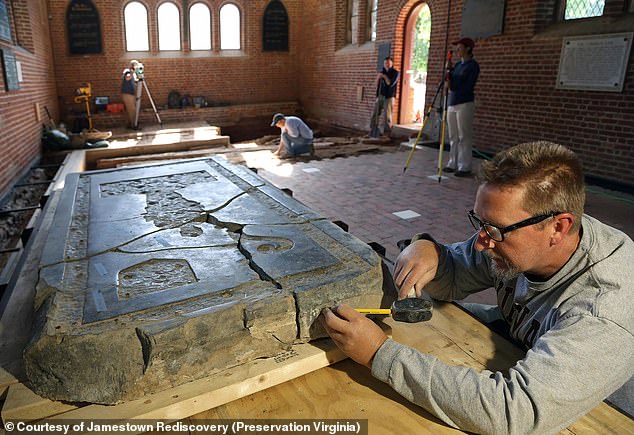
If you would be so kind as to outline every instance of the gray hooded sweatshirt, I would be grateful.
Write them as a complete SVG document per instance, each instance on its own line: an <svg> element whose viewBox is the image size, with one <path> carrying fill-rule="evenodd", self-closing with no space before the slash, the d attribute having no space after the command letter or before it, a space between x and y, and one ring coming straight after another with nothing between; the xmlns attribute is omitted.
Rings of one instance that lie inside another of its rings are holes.
<svg viewBox="0 0 634 435"><path fill-rule="evenodd" d="M545 282L532 282L521 274L510 282L499 281L491 274L488 257L473 249L477 234L465 242L440 247L441 253L437 274L425 289L432 297L442 300L455 300L490 287L496 288L498 305L514 339L524 344L528 350L524 358L509 369L508 374L447 365L434 357L388 339L374 356L371 374L389 384L404 397L426 409L451 426L476 433L499 434L554 433L574 422L627 382L634 374L634 243L627 235L585 214L582 219L582 236L578 248L563 268Z"/></svg>

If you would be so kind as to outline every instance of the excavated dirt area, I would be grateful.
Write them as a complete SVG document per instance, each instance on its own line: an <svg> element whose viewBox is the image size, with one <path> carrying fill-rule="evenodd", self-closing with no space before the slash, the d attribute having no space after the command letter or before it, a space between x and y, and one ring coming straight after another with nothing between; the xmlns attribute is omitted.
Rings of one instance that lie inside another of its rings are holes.
<svg viewBox="0 0 634 435"><path fill-rule="evenodd" d="M50 181L54 176L57 169L56 165L32 168L19 182L15 184L0 206L0 271L4 269L15 255L23 246L27 242L25 237L21 243L21 238L30 221L41 205L42 198L48 187Z"/></svg>
<svg viewBox="0 0 634 435"><path fill-rule="evenodd" d="M173 160L205 157L215 155L224 155L227 160L235 164L244 164L248 166L254 155L258 154L258 160L271 161L303 161L327 159L370 153L392 152L397 150L401 139L381 138L375 139L358 136L336 136L316 137L314 143L315 152L313 156L303 155L284 160L280 159L273 154L279 145L279 136L263 136L254 140L228 144L224 146L199 144L194 143L185 150L154 153L149 152L136 155L117 156L100 158L95 161L94 169L107 169L135 165L142 165L164 160Z"/></svg>

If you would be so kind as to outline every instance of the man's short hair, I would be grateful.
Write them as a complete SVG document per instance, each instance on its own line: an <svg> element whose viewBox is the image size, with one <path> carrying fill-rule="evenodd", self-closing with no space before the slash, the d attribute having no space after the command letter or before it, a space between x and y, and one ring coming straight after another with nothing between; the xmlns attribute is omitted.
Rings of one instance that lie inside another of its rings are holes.
<svg viewBox="0 0 634 435"><path fill-rule="evenodd" d="M384 61L387 60L389 60L393 62L393 58L390 56L386 56L388 57L385 57Z"/></svg>
<svg viewBox="0 0 634 435"><path fill-rule="evenodd" d="M520 144L504 150L498 153L489 161L484 161L481 166L478 179L481 184L488 184L500 187L517 187L524 188L523 207L529 212L535 215L545 214L551 212L569 212L576 218L572 230L579 229L585 204L585 189L583 172L581 163L576 154L569 149L561 145L545 141Z"/></svg>

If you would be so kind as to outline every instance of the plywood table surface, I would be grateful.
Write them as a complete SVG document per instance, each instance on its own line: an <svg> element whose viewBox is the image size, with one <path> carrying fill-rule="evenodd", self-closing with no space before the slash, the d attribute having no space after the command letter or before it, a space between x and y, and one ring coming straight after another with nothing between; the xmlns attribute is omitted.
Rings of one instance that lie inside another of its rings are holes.
<svg viewBox="0 0 634 435"><path fill-rule="evenodd" d="M412 404L392 390L388 385L373 378L369 370L348 359L235 401L198 414L188 419L192 424L201 419L225 420L242 419L368 419L369 434L428 434L461 433L445 424L418 406ZM398 323L388 319L384 322L391 327L393 339L434 355L446 363L471 367L476 369L503 370L513 366L515 362L523 357L522 351L490 330L456 305L448 303L437 303L431 321L417 324ZM603 403L561 433L566 434L598 433L605 434L634 433L634 421L609 405Z"/></svg>

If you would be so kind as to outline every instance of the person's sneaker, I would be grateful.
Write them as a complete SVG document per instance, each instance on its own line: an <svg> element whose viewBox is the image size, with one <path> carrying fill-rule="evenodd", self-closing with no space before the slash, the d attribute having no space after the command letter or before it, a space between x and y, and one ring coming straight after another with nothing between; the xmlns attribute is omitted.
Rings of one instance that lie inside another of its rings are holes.
<svg viewBox="0 0 634 435"><path fill-rule="evenodd" d="M450 167L445 167L444 169L443 167L443 172L450 173L456 172L454 171L456 170Z"/></svg>
<svg viewBox="0 0 634 435"><path fill-rule="evenodd" d="M471 175L471 171L460 171L460 170L456 172L455 171L454 176L459 177L468 177Z"/></svg>

